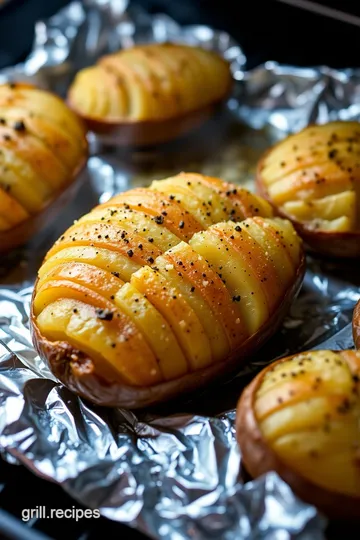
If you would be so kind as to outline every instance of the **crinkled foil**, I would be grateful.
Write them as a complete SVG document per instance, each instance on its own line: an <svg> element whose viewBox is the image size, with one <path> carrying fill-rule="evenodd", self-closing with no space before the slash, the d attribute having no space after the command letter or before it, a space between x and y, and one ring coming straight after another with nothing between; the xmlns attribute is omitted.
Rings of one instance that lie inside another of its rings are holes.
<svg viewBox="0 0 360 540"><path fill-rule="evenodd" d="M180 27L165 15L148 16L123 0L91 0L71 4L49 20L37 23L33 49L26 62L0 72L0 81L28 79L63 96L78 68L92 64L102 54L140 42L174 40L200 44L218 51L231 61L236 87L220 122L218 117L184 140L159 147L128 152L92 138L92 152L86 169L86 184L65 213L24 250L17 250L0 262L0 447L4 458L13 463L22 463L37 474L60 484L75 499L113 520L127 523L154 538L204 540L209 538L234 539L323 539L327 523L314 508L299 501L277 475L272 473L252 482L245 482L234 429L235 405L243 387L262 366L280 356L313 348L352 348L351 321L353 307L360 296L360 279L350 263L339 263L309 258L304 285L281 329L234 379L213 392L203 391L196 398L138 414L119 409L105 410L91 406L72 394L55 379L33 350L28 329L29 304L36 271L52 242L78 217L117 192L184 170L213 174L252 188L254 167L262 151L275 140L314 121L323 122L335 118L360 118L360 71L336 71L325 67L302 69L269 63L248 72L242 50L227 34L202 26Z"/></svg>

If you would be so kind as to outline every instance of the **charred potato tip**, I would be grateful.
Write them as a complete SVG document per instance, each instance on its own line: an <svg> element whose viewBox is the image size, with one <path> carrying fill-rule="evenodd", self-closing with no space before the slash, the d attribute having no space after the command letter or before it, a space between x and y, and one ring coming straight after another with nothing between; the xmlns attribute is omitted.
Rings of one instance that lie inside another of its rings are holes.
<svg viewBox="0 0 360 540"><path fill-rule="evenodd" d="M82 122L59 97L28 84L13 83L0 85L0 254L22 245L45 226L73 196L78 186L79 173L86 161L88 153L88 147L85 128Z"/></svg>
<svg viewBox="0 0 360 540"><path fill-rule="evenodd" d="M279 215L291 220L311 251L324 255L347 258L360 258L360 123L353 121L335 121L320 125L310 125L298 133L291 135L268 150L259 162L256 181L258 193L270 201Z"/></svg>
<svg viewBox="0 0 360 540"><path fill-rule="evenodd" d="M132 145L149 145L169 141L189 131L203 123L214 112L215 106L227 99L232 87L232 76L229 64L217 54L196 46L168 43L158 43L133 47L102 57L95 65L82 70L76 76L69 90L68 97L69 104L84 120L90 129L103 138L110 137L119 144Z"/></svg>
<svg viewBox="0 0 360 540"><path fill-rule="evenodd" d="M275 471L283 478L300 498L317 507L327 516L336 519L360 519L360 353L351 350L339 351L320 350L306 352L279 360L263 370L243 392L238 402L236 422L236 431L244 465L253 478L270 471Z"/></svg>
<svg viewBox="0 0 360 540"><path fill-rule="evenodd" d="M33 296L31 325L34 343L41 356L47 360L57 378L75 392L101 405L137 408L161 402L202 386L219 376L232 372L241 361L272 335L279 326L301 284L304 273L304 256L301 241L290 222L273 217L271 206L264 200L245 190L217 179L197 174L182 173L174 177L155 182L148 188L134 189L116 196L81 218L61 236L48 253L39 272Z"/></svg>

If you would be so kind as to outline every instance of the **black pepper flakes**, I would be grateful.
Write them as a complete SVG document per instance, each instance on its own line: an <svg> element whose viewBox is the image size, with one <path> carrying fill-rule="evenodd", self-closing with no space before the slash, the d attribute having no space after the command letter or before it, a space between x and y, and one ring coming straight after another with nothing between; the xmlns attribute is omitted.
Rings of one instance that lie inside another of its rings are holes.
<svg viewBox="0 0 360 540"><path fill-rule="evenodd" d="M233 296L232 299L233 302L240 302L241 298L241 296L239 295L235 296Z"/></svg>
<svg viewBox="0 0 360 540"><path fill-rule="evenodd" d="M13 127L15 131L22 132L26 131L26 127L24 122L21 120L15 122Z"/></svg>
<svg viewBox="0 0 360 540"><path fill-rule="evenodd" d="M133 257L134 253L132 249L130 249L127 251L127 255L130 257Z"/></svg>
<svg viewBox="0 0 360 540"><path fill-rule="evenodd" d="M104 320L107 321L111 321L113 318L113 312L107 309L102 309L98 308L100 309L96 309L96 314L98 319Z"/></svg>
<svg viewBox="0 0 360 540"><path fill-rule="evenodd" d="M156 217L155 215L154 220L157 224L163 224L164 220L164 217L161 215L157 216Z"/></svg>
<svg viewBox="0 0 360 540"><path fill-rule="evenodd" d="M180 221L179 226L180 229L183 229L185 225L184 221Z"/></svg>

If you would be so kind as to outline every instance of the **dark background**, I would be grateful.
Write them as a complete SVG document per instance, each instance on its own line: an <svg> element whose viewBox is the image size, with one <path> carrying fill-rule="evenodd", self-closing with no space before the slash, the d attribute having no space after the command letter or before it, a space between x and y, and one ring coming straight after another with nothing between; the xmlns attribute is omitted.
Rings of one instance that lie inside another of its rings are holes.
<svg viewBox="0 0 360 540"><path fill-rule="evenodd" d="M231 33L235 39L240 41L249 60L249 67L268 60L301 65L313 65L324 64L336 67L349 67L360 66L360 52L359 48L360 26L346 24L290 6L275 0L134 0L133 4L138 4L153 12L166 12L182 24L193 23L208 24ZM21 61L29 51L32 42L34 22L41 18L46 18L68 3L64 0L11 0L9 4L2 9L0 16L0 67ZM339 9L359 17L360 22L360 3L356 0L318 1L318 4Z"/></svg>
<svg viewBox="0 0 360 540"><path fill-rule="evenodd" d="M275 0L139 0L132 2L152 12L165 12L182 24L207 24L227 31L241 44L248 59L248 69L269 60L301 66L326 65L333 67L360 67L360 3L354 0L321 1L317 3L347 12L359 18L358 25L345 23L290 6ZM123 538L139 539L144 537L128 528L102 519L82 521L77 523L66 520L49 521L44 520L25 525L20 519L22 509L44 504L49 508L71 508L75 501L67 497L60 488L37 478L22 467L11 466L0 460L0 538L31 540L31 532L43 531L53 539L79 540ZM22 61L30 51L33 38L34 22L42 18L46 18L68 3L64 0L11 0L0 12L0 68ZM11 516L20 518L15 522ZM335 529L334 538L339 538Z"/></svg>

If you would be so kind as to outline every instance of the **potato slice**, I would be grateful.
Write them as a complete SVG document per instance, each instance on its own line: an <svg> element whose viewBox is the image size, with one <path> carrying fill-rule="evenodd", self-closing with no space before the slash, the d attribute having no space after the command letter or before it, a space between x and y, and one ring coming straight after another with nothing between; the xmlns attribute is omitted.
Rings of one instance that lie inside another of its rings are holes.
<svg viewBox="0 0 360 540"><path fill-rule="evenodd" d="M144 267L131 277L130 283L149 300L168 322L177 338L179 343L183 350L189 363L189 370L197 370L210 364L212 360L212 356L209 342L204 329L200 321L186 300L180 292L169 284L165 278L157 271L148 267Z"/></svg>
<svg viewBox="0 0 360 540"><path fill-rule="evenodd" d="M1 184L9 188L14 198L30 213L35 213L42 209L46 201L48 201L51 195L51 186L47 185L42 178L38 176L29 163L20 160L15 150L11 150L3 146L1 150L2 163L0 167L1 177Z"/></svg>
<svg viewBox="0 0 360 540"><path fill-rule="evenodd" d="M349 122L335 121L320 125L307 127L300 132L294 134L281 141L266 157L263 164L266 167L278 162L286 161L285 157L292 156L303 158L309 155L313 152L326 147L330 152L337 143L345 142L349 145L360 143L360 131L358 122Z"/></svg>
<svg viewBox="0 0 360 540"><path fill-rule="evenodd" d="M142 266L135 262L130 258L118 252L104 248L89 246L71 246L60 250L51 256L47 255L43 264L38 271L38 276L41 281L46 275L59 265L66 262L77 263L77 262L91 264L105 270L107 270L124 281L128 281L133 273Z"/></svg>
<svg viewBox="0 0 360 540"><path fill-rule="evenodd" d="M247 330L250 334L255 333L266 320L268 316L268 310L267 303L262 290L261 285L249 270L247 262L243 260L224 238L218 237L214 231L210 230L204 232L195 234L189 243L192 248L209 262L210 266L221 276L234 302L238 302L242 317Z"/></svg>
<svg viewBox="0 0 360 540"><path fill-rule="evenodd" d="M192 214L187 213L171 196L168 197L154 190L143 188L137 188L115 196L111 201L102 205L101 208L105 208L113 205L118 206L122 205L126 208L130 208L151 215L156 223L161 224L182 240L188 240L196 232L204 229Z"/></svg>
<svg viewBox="0 0 360 540"><path fill-rule="evenodd" d="M206 228L212 224L212 220L210 216L210 212L206 210L202 200L190 189L178 179L171 179L163 181L153 181L151 185L151 189L158 191L162 194L173 197L184 209L186 213L193 215L197 221L201 224L203 228Z"/></svg>
<svg viewBox="0 0 360 540"><path fill-rule="evenodd" d="M146 241L141 237L134 233L128 232L121 226L115 224L102 222L98 223L88 222L76 223L65 232L49 251L47 255L49 258L65 247L76 246L86 246L90 244L93 246L112 250L130 258L137 264L146 264L154 260L161 252L152 242Z"/></svg>
<svg viewBox="0 0 360 540"><path fill-rule="evenodd" d="M161 256L156 259L156 267L169 284L181 293L201 322L203 326L209 341L212 353L213 361L217 362L223 359L229 351L229 344L225 333L221 324L210 308L210 307L203 298L200 291L193 286L188 280L184 279L183 266L187 265L186 256L186 252L182 253L178 248L175 252L179 258L176 265L172 264L167 256ZM211 283L206 278L206 273L201 284L203 288L210 286L211 288Z"/></svg>
<svg viewBox="0 0 360 540"><path fill-rule="evenodd" d="M300 170L285 177L272 184L268 189L269 195L276 205L282 205L288 201L299 200L310 201L346 191L351 191L353 188L353 182L350 175L346 174L335 163L331 162L322 167L318 166L306 169L304 173Z"/></svg>
<svg viewBox="0 0 360 540"><path fill-rule="evenodd" d="M93 69L97 76L103 78L106 82L106 87L108 95L108 114L113 118L122 118L128 114L129 106L129 96L121 78L110 66L99 64ZM85 87L86 89L86 82Z"/></svg>
<svg viewBox="0 0 360 540"><path fill-rule="evenodd" d="M283 211L291 217L303 222L310 221L318 219L331 221L343 217L347 217L351 223L352 229L356 224L356 193L353 191L345 191L345 192L327 196L321 199L317 199L313 201L289 201L283 205Z"/></svg>
<svg viewBox="0 0 360 540"><path fill-rule="evenodd" d="M271 229L265 229L261 220L257 223L254 219L248 219L247 222L246 232L260 245L270 262L275 265L276 271L278 275L279 283L286 284L284 283L289 283L293 276L293 271L292 260L287 250L285 245L280 239L279 235L273 234L268 234ZM239 224L240 227L243 226Z"/></svg>
<svg viewBox="0 0 360 540"><path fill-rule="evenodd" d="M263 220L265 219L254 217L254 221L259 224L269 232L274 237L279 237L280 241L290 256L292 262L293 272L298 265L301 251L301 246L298 240L298 236L294 228L289 220L274 218L271 220Z"/></svg>
<svg viewBox="0 0 360 540"><path fill-rule="evenodd" d="M113 304L100 294L86 286L71 281L67 279L49 279L39 285L33 304L34 315L38 316L44 308L59 299L64 298L73 298L85 303L92 305L97 308L108 309L111 311L114 307Z"/></svg>
<svg viewBox="0 0 360 540"><path fill-rule="evenodd" d="M0 187L0 214L3 218L8 224L10 228L17 225L27 219L29 216L28 212L7 192Z"/></svg>
<svg viewBox="0 0 360 540"><path fill-rule="evenodd" d="M128 118L133 119L142 120L152 116L156 110L156 100L151 91L149 92L147 87L145 86L144 81L135 71L132 67L130 67L123 62L119 62L117 56L109 55L102 58L99 63L109 68L121 78L122 85L124 85L126 89L126 93L128 97Z"/></svg>
<svg viewBox="0 0 360 540"><path fill-rule="evenodd" d="M356 143L351 143L344 141L335 143L330 146L325 141L308 152L301 153L295 152L281 158L281 161L273 161L273 158L270 159L270 163L261 169L261 173L267 185L271 185L280 179L300 169L303 170L314 167L324 167L331 159L342 168L350 167L352 173L353 171L351 166L354 160L353 155L359 155L360 151L360 140Z"/></svg>
<svg viewBox="0 0 360 540"><path fill-rule="evenodd" d="M22 121L28 133L42 141L52 152L70 171L78 165L78 155L80 148L77 140L74 145L74 140L61 126L52 124L48 119L38 113L38 115L24 108L9 108L2 107L0 110L0 118L4 120L9 126L21 126Z"/></svg>
<svg viewBox="0 0 360 540"><path fill-rule="evenodd" d="M168 68L159 56L152 51L150 47L135 47L133 50L133 58L136 57L144 70L146 65L152 77L156 79L156 87L154 91L157 97L161 95L161 102L158 101L157 111L160 117L171 116L178 113L178 105L176 95L178 88L174 79L174 74L170 73Z"/></svg>
<svg viewBox="0 0 360 540"><path fill-rule="evenodd" d="M115 296L124 283L123 281L115 276L110 272L99 268L93 265L76 262L70 261L72 262L64 262L54 267L41 281L41 287L48 281L52 281L57 279L62 280L68 280L88 288L104 297L107 301L114 301Z"/></svg>
<svg viewBox="0 0 360 540"><path fill-rule="evenodd" d="M156 308L131 284L127 283L119 290L115 296L114 304L128 316L144 335L152 349L157 359L164 380L171 380L186 374L188 370L188 366L186 358L170 326L166 320Z"/></svg>
<svg viewBox="0 0 360 540"><path fill-rule="evenodd" d="M247 221L245 221L243 227L232 223L220 223L213 226L212 230L230 246L241 260L245 262L249 271L257 280L262 291L268 307L269 313L275 308L282 296L282 284L279 280L274 261L270 261L266 255L264 249L246 232L247 228Z"/></svg>
<svg viewBox="0 0 360 540"><path fill-rule="evenodd" d="M226 333L231 348L235 348L249 336L242 320L242 316L237 303L232 300L227 289L222 280L222 277L215 272L206 260L202 257L188 244L182 243L168 251L163 255L174 268L180 266L178 263L182 260L181 273L203 297L209 305Z"/></svg>
<svg viewBox="0 0 360 540"><path fill-rule="evenodd" d="M151 350L145 341L141 333L135 328L130 319L120 312L116 312L114 317L111 321L99 319L95 307L76 300L63 298L46 307L39 315L37 319L40 331L48 335L52 339L74 343L76 347L87 350L94 351L94 358L101 356L116 370L127 383L137 386L155 384L161 380L161 374Z"/></svg>
<svg viewBox="0 0 360 540"><path fill-rule="evenodd" d="M223 182L218 178L202 175L201 182L208 185L217 191L218 194L222 197L224 204L232 206L231 215L233 220L238 221L256 215L264 217L273 217L273 211L271 205L264 199L256 195L245 189L230 183Z"/></svg>
<svg viewBox="0 0 360 540"><path fill-rule="evenodd" d="M59 188L64 182L68 178L68 174L62 163L54 155L39 139L34 137L26 130L19 136L10 128L0 123L0 138L2 141L2 147L7 148L15 154L24 167L30 167L34 172L45 184L50 186L52 191Z"/></svg>
<svg viewBox="0 0 360 540"><path fill-rule="evenodd" d="M81 142L82 149L84 149L84 137L83 128L76 114L68 108L64 108L64 104L63 100L54 94L35 88L31 85L16 83L17 84L0 85L0 107L20 107L25 108L33 113L43 115L46 110L46 118L55 125L61 126L64 130L70 134L75 141Z"/></svg>
<svg viewBox="0 0 360 540"><path fill-rule="evenodd" d="M98 208L87 214L79 220L80 223L94 221L102 221L106 223L116 223L126 230L137 234L146 240L152 238L154 245L163 251L165 251L180 242L180 239L165 227L155 222L151 216L133 209L127 209L123 207L110 206L105 208Z"/></svg>

